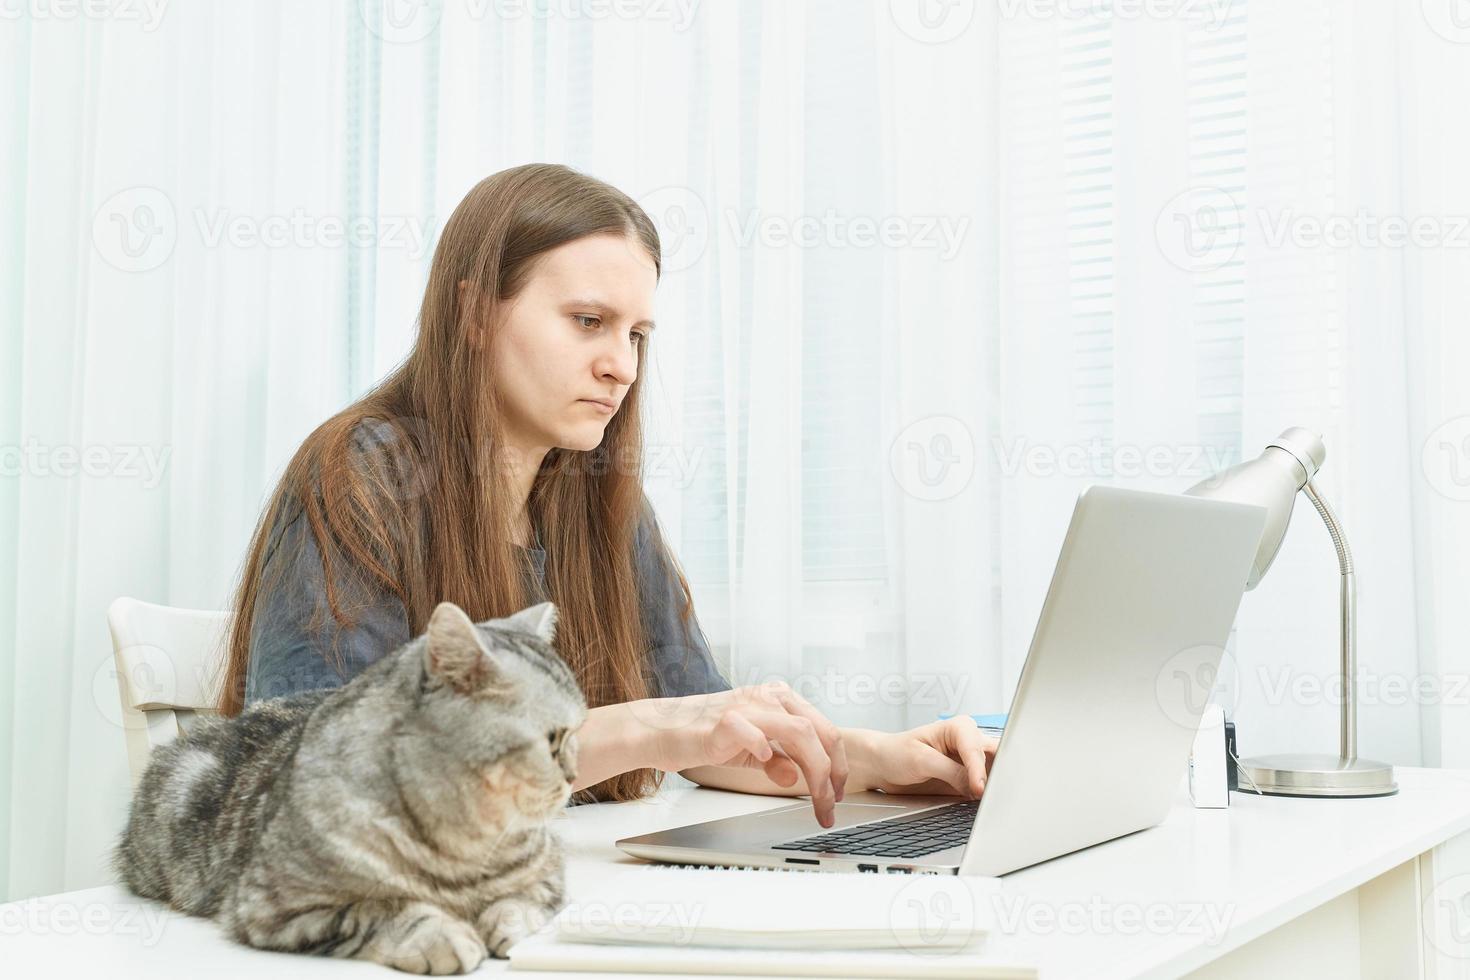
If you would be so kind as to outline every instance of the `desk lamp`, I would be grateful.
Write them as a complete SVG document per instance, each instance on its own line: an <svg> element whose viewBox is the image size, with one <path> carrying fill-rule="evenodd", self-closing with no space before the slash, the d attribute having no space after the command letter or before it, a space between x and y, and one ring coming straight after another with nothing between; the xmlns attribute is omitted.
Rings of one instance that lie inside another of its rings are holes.
<svg viewBox="0 0 1470 980"><path fill-rule="evenodd" d="M1319 435L1296 426L1284 431L1258 458L1241 463L1203 481L1186 491L1188 495L1255 504L1267 508L1268 517L1246 587L1252 591L1267 572L1283 541L1297 493L1303 490L1326 524L1338 554L1341 577L1340 641L1343 694L1340 711L1340 745L1338 754L1284 754L1242 759L1243 789L1250 785L1265 794L1304 797L1375 797L1397 792L1391 764L1358 758L1356 740L1356 618L1354 564L1348 543L1333 513L1311 482L1325 460L1326 449Z"/></svg>

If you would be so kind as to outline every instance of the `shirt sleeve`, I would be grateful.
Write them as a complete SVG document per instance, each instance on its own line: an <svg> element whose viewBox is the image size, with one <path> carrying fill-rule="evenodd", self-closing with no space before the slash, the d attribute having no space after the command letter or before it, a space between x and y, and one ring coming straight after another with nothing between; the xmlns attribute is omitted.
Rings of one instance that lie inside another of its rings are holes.
<svg viewBox="0 0 1470 980"><path fill-rule="evenodd" d="M407 611L397 595L377 584L343 552L333 555L333 581L340 607L349 610L354 624L346 629L333 617L328 602L320 551L309 529L304 510L298 506L293 514L287 511L273 532L261 574L262 587L256 598L251 632L245 703L317 689L343 686L365 668L411 640Z"/></svg>
<svg viewBox="0 0 1470 980"><path fill-rule="evenodd" d="M252 625L245 703L317 689L342 686L375 661L411 640L406 611L400 599L390 592L371 590L349 569L333 568L340 604L352 610L355 623L346 629L335 620L328 605L319 551L302 512L287 524L263 570L262 581L274 586L258 595ZM336 668L336 656L341 657L342 669ZM320 628L311 628L314 619Z"/></svg>
<svg viewBox="0 0 1470 980"><path fill-rule="evenodd" d="M644 498L642 515L635 537L635 564L638 574L641 616L649 646L649 665L656 689L652 692L655 696L668 697L724 691L732 688L716 667L705 636L691 607L687 624L681 617L683 598L677 575L658 530L651 504Z"/></svg>

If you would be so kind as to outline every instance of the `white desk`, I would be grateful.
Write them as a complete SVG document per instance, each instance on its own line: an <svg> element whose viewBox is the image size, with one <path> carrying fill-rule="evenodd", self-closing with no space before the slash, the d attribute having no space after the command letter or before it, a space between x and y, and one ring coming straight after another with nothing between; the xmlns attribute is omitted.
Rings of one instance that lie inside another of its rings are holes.
<svg viewBox="0 0 1470 980"><path fill-rule="evenodd" d="M1046 980L1074 977L1271 976L1353 978L1470 977L1470 788L1470 771L1399 769L1400 793L1392 798L1360 800L1294 800L1235 793L1229 810L1195 810L1183 793L1162 826L1005 876L991 949L1011 960L1035 962ZM377 965L265 953L224 940L212 922L183 916L109 886L0 905L0 969L8 976L148 978L194 975L204 966L211 978L320 975L391 976ZM628 861L611 844L618 837L784 804L782 800L693 788L684 783L644 802L571 808L561 826L570 853L569 884L574 896L614 862ZM481 970L504 970L504 961L490 961Z"/></svg>

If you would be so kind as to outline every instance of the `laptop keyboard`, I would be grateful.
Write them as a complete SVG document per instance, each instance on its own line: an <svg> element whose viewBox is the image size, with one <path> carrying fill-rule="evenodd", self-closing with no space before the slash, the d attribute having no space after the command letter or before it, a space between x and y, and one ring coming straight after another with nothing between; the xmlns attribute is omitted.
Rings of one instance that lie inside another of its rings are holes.
<svg viewBox="0 0 1470 980"><path fill-rule="evenodd" d="M819 852L906 858L922 857L964 844L968 841L980 800L974 800L946 805L914 815L871 822L773 845L773 849L800 852Z"/></svg>

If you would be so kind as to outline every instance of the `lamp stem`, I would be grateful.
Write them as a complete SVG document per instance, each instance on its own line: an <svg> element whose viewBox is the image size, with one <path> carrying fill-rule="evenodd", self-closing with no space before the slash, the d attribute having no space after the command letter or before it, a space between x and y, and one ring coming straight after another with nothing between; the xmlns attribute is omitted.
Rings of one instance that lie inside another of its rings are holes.
<svg viewBox="0 0 1470 980"><path fill-rule="evenodd" d="M1343 698L1340 710L1340 761L1350 762L1356 759L1357 718L1356 713L1356 614L1355 569L1351 551L1340 525L1328 504L1318 493L1309 480L1302 488L1323 519L1338 553L1341 576L1341 612L1340 619L1341 673L1343 680Z"/></svg>

